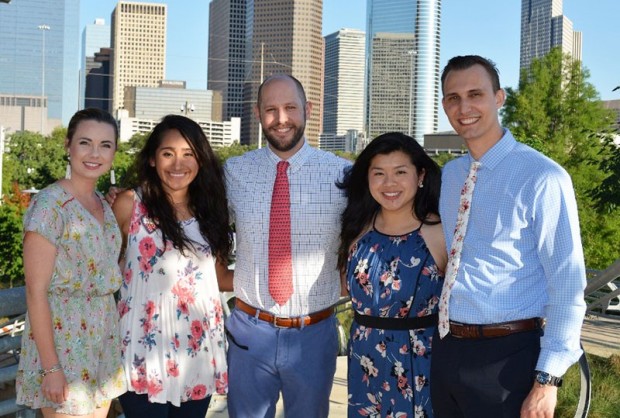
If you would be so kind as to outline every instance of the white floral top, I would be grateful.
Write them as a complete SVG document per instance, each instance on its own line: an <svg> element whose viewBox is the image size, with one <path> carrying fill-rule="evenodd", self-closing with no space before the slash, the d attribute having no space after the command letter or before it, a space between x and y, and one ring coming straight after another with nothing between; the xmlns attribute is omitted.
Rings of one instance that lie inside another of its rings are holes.
<svg viewBox="0 0 620 418"><path fill-rule="evenodd" d="M223 315L215 269L215 260L208 245L200 234L198 223L195 219L181 222L186 235L196 243L194 252L185 250L185 256L168 242L163 245L160 231L149 217L137 191L129 228L124 277L118 309L121 316L122 353L129 390L141 394L148 394L150 402L159 403L171 402L175 407L186 401L202 399L214 393L222 394L227 393L228 384Z"/></svg>
<svg viewBox="0 0 620 418"><path fill-rule="evenodd" d="M118 329L118 316L113 294L121 286L121 273L117 263L121 242L121 235L114 215L103 196L99 194L104 210L104 223L100 224L75 198L58 184L54 183L41 191L34 197L24 218L24 231L37 232L57 247L57 254L48 292L57 355L62 366L69 385L69 398L59 406L45 399L41 391L40 363L39 356L30 328L30 321L26 320L16 384L17 388L17 403L27 405L32 408L51 407L58 413L77 415L91 414L95 408L125 392L126 388L120 358L120 341Z"/></svg>

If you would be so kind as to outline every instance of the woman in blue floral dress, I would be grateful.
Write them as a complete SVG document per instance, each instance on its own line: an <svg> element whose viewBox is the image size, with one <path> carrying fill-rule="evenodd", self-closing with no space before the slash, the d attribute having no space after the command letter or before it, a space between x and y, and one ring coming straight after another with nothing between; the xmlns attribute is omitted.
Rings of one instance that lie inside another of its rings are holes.
<svg viewBox="0 0 620 418"><path fill-rule="evenodd" d="M101 418L106 416L112 399L126 391L121 361L117 311L113 294L121 286L121 273L117 263L121 242L121 235L112 211L102 194L96 191L97 179L109 171L114 158L118 136L116 121L109 114L98 109L85 109L76 113L69 122L65 146L70 160L66 177L41 190L33 199L24 218L24 234L23 253L28 314L24 331L20 361L16 378L17 402L42 411L45 417L62 417L73 415Z"/></svg>
<svg viewBox="0 0 620 418"><path fill-rule="evenodd" d="M145 417L154 418L165 417L204 418L213 393L227 394L228 381L222 304L219 295L218 278L224 290L232 290L232 271L227 270L227 259L231 248L230 231L222 170L200 126L189 118L177 115L167 115L153 130L138 157L137 165L140 187L122 192L115 200L113 208L122 231L126 250L122 253L123 279L119 304L122 352L129 392L119 398L126 418Z"/></svg>
<svg viewBox="0 0 620 418"><path fill-rule="evenodd" d="M343 214L339 265L352 301L355 317L351 327L348 366L349 417L433 417L429 384L432 336L437 322L437 305L443 282L443 272L447 259L444 238L438 215L438 201L440 186L440 170L414 139L400 133L388 133L375 138L359 156L341 186L347 191L348 204Z"/></svg>

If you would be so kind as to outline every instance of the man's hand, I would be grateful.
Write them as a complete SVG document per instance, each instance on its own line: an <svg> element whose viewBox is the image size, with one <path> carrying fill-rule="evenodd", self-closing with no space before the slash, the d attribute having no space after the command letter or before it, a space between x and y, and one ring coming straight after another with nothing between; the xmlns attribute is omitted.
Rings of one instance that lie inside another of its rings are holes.
<svg viewBox="0 0 620 418"><path fill-rule="evenodd" d="M529 394L522 405L520 415L521 418L552 418L553 416L557 401L557 386L549 385L542 386L536 382L534 385Z"/></svg>

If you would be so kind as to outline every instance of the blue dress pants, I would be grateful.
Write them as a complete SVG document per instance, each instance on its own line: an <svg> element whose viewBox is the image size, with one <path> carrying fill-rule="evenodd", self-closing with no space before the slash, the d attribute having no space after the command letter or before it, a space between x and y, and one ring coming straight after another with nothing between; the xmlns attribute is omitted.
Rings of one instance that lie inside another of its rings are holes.
<svg viewBox="0 0 620 418"><path fill-rule="evenodd" d="M319 418L328 417L329 409L329 400L335 372L338 342L335 316L302 328L278 328L273 325L235 309L226 323L229 344L228 355L229 379L228 410L231 418L267 418L275 416L275 407L281 392L286 417L306 417Z"/></svg>

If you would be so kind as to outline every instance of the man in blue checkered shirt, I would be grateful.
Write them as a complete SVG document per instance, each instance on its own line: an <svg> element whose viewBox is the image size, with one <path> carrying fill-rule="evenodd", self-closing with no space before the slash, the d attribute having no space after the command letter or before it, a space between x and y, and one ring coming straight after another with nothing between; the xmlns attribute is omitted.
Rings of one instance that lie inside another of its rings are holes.
<svg viewBox="0 0 620 418"><path fill-rule="evenodd" d="M434 336L431 381L432 401L436 418L449 417L552 417L562 376L580 357L580 332L585 310L583 292L586 281L576 202L570 176L558 164L531 148L516 141L509 130L499 126L498 111L505 101L505 92L500 88L498 71L490 60L477 56L459 56L451 59L442 72L443 107L453 128L465 141L469 154L448 163L443 170L440 210L447 246L452 247L461 191L472 161L480 162L456 280L449 297L449 333L444 337Z"/></svg>

